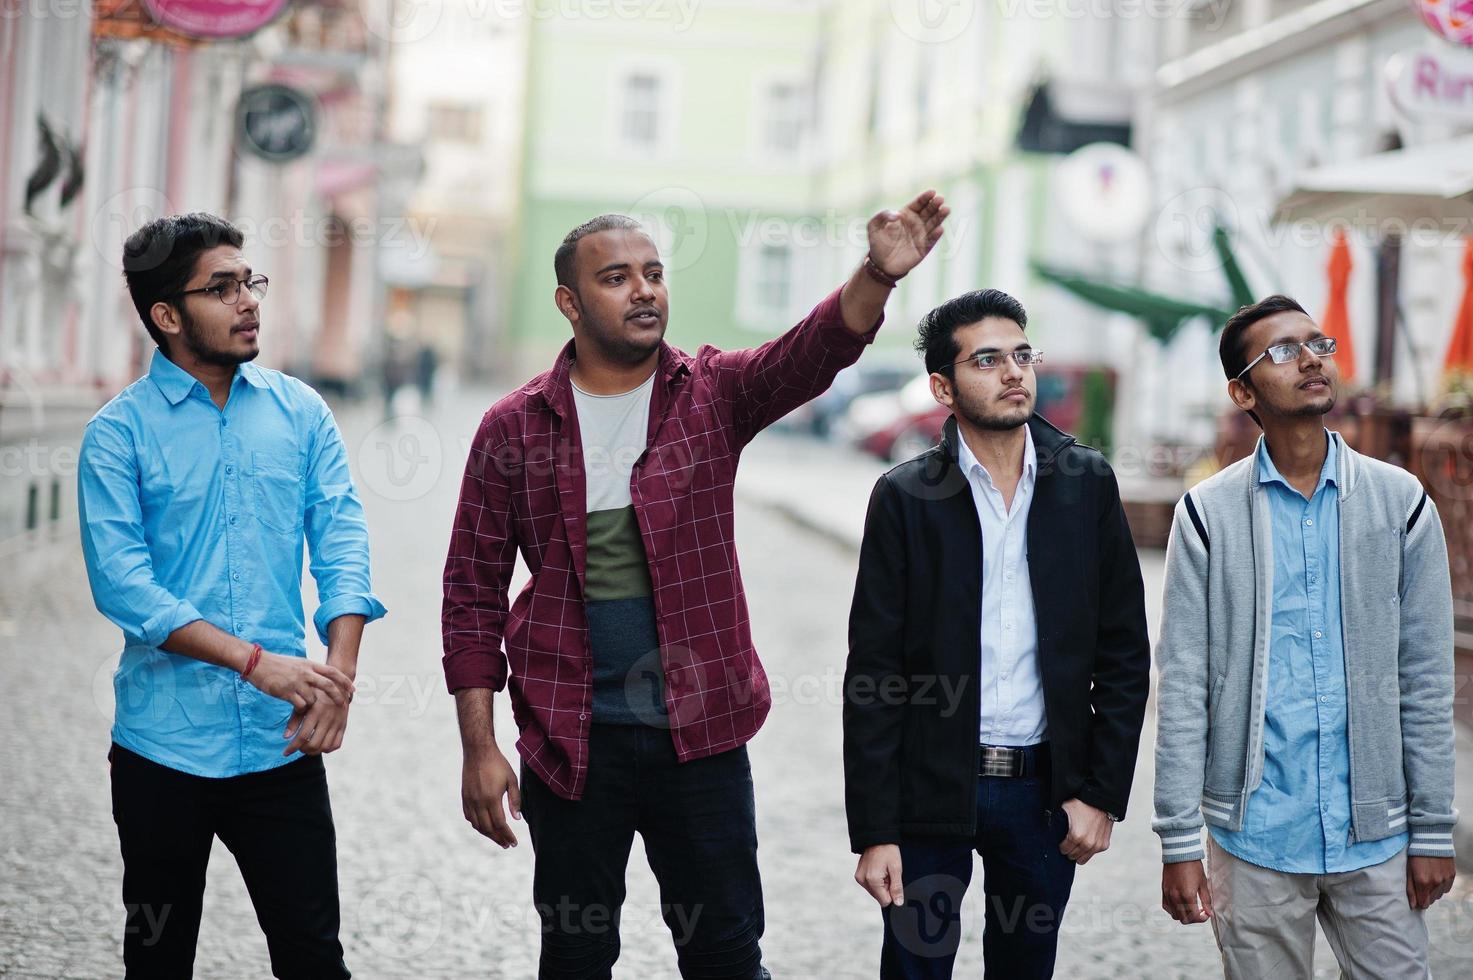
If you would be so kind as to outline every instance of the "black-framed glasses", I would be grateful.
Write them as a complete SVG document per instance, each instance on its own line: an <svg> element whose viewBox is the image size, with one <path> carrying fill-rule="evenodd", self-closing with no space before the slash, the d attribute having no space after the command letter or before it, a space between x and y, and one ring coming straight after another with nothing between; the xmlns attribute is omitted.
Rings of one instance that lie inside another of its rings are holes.
<svg viewBox="0 0 1473 980"><path fill-rule="evenodd" d="M267 294L269 280L267 276L257 274L244 279L225 279L205 287L180 291L177 295L182 296L198 293L213 294L225 305L233 305L238 302L242 284L258 302Z"/></svg>
<svg viewBox="0 0 1473 980"><path fill-rule="evenodd" d="M953 367L970 361L980 370L991 370L1001 366L1005 358L1011 358L1018 367L1031 367L1043 362L1043 351L1031 348L1025 348L1008 352L979 352L952 363Z"/></svg>
<svg viewBox="0 0 1473 980"><path fill-rule="evenodd" d="M1268 348L1251 362L1235 377L1238 381L1265 357L1269 357L1274 364L1282 364L1300 358L1302 348L1307 348L1318 357L1329 357L1335 355L1337 348L1336 340L1331 337L1322 337L1305 342L1291 342L1274 345Z"/></svg>

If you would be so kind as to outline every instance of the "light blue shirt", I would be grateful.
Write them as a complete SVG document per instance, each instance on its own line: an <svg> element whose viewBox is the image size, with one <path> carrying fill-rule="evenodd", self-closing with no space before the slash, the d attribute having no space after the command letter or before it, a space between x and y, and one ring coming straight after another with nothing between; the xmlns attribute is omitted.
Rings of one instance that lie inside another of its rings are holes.
<svg viewBox="0 0 1473 980"><path fill-rule="evenodd" d="M979 679L980 697L979 737L981 744L1018 747L1038 744L1047 738L1047 721L1037 653L1037 627L1027 550L1027 527L1036 482L1037 455L1028 425L1021 426L1025 435L1023 469L1010 506L1006 505L988 470L977 459L964 439L959 439L958 462L967 476L979 520L982 543L980 642L981 659Z"/></svg>
<svg viewBox="0 0 1473 980"><path fill-rule="evenodd" d="M329 408L311 388L294 378L249 364L238 366L224 410L216 408L204 385L156 351L148 374L112 399L88 424L80 452L78 484L82 546L95 604L124 633L124 646L114 680L116 707L112 737L117 744L169 768L213 778L266 770L300 757L281 755L291 704L264 694L229 669L158 649L174 630L200 619L273 653L306 656L301 590L304 541L310 545L311 568L321 601L313 622L324 645L329 622L343 614L360 614L372 622L386 611L370 589L369 552L364 512L354 490L345 449Z"/></svg>
<svg viewBox="0 0 1473 980"><path fill-rule="evenodd" d="M1276 468L1263 442L1257 457L1258 479L1268 498L1273 530L1273 602L1264 725L1263 781L1246 802L1242 831L1210 828L1220 846L1243 861L1284 872L1322 874L1351 871L1385 862L1407 845L1406 833L1373 842L1352 842L1344 648L1341 626L1339 511L1336 443L1326 432L1328 451L1314 493L1307 501Z"/></svg>

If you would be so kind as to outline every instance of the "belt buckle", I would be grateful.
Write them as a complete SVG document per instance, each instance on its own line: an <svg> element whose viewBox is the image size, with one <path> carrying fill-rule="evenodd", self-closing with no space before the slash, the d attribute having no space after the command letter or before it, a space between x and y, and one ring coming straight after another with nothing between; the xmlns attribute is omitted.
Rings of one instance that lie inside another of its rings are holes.
<svg viewBox="0 0 1473 980"><path fill-rule="evenodd" d="M991 746L981 746L981 776L1016 777L1022 775L1023 763L1023 754L1020 750Z"/></svg>

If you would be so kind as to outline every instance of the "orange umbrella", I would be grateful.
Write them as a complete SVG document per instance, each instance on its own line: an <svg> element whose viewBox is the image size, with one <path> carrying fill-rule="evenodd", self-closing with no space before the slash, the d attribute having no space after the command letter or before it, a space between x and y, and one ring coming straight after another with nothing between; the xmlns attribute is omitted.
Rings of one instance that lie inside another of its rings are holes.
<svg viewBox="0 0 1473 980"><path fill-rule="evenodd" d="M1320 327L1323 332L1337 341L1337 352L1335 358L1343 382L1348 383L1353 380L1356 372L1356 361L1348 313L1347 291L1352 265L1349 245L1343 228L1337 228L1327 268L1330 289L1326 310L1320 322Z"/></svg>
<svg viewBox="0 0 1473 980"><path fill-rule="evenodd" d="M1473 237L1465 238L1465 246L1462 267L1464 279L1464 291L1452 336L1444 361L1444 370L1450 372L1473 373Z"/></svg>

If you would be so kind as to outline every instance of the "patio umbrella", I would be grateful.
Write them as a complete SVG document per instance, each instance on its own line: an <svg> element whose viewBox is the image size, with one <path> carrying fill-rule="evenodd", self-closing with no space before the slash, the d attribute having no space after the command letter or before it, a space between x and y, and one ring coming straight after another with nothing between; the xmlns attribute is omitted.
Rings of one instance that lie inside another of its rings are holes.
<svg viewBox="0 0 1473 980"><path fill-rule="evenodd" d="M1337 353L1335 357L1343 381L1349 383L1355 379L1356 361L1348 312L1347 291L1352 265L1349 244L1343 228L1337 228L1328 264L1329 294L1327 305L1319 326L1325 334L1335 339L1337 343Z"/></svg>
<svg viewBox="0 0 1473 980"><path fill-rule="evenodd" d="M1464 282L1464 290L1451 341L1446 354L1444 364L1444 371L1473 374L1473 236L1465 239L1462 267Z"/></svg>

